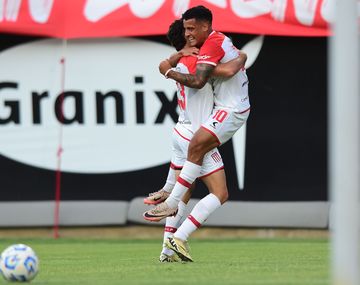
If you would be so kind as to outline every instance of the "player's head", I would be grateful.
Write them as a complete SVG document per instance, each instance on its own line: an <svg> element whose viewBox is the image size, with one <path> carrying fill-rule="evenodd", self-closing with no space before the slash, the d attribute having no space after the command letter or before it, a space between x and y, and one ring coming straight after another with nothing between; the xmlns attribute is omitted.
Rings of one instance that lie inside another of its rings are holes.
<svg viewBox="0 0 360 285"><path fill-rule="evenodd" d="M167 35L167 37L171 45L174 46L177 51L181 50L185 45L186 43L186 41L184 37L184 31L183 22L181 19L177 19L179 20L175 20L170 26Z"/></svg>
<svg viewBox="0 0 360 285"><path fill-rule="evenodd" d="M185 32L185 37L188 41L191 46L201 47L204 42L212 30L212 12L207 8L203 6L197 6L187 10L182 16Z"/></svg>

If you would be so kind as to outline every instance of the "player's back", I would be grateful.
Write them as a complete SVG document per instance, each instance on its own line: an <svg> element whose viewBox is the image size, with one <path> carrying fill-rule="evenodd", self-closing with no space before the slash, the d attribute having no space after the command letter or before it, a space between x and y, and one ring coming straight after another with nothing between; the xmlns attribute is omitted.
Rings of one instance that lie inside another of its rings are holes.
<svg viewBox="0 0 360 285"><path fill-rule="evenodd" d="M182 108L185 113L185 117L191 121L193 130L194 132L198 130L203 122L210 116L213 109L214 103L213 90L210 84L206 83L204 87L200 89L196 89L187 87L177 82L178 92L178 97L179 107ZM196 66L197 58L192 56L187 56L181 58L176 68L178 72L189 74L194 74L196 70Z"/></svg>

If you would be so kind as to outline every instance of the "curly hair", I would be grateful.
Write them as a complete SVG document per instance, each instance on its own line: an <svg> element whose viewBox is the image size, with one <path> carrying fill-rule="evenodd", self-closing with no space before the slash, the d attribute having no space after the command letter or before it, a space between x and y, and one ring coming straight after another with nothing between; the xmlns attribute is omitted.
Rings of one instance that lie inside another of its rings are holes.
<svg viewBox="0 0 360 285"><path fill-rule="evenodd" d="M168 34L167 32L167 37L171 45L174 46L177 51L181 50L185 45L186 43L186 41L184 37L184 30L183 23L182 19L177 19L179 20L175 20L169 27Z"/></svg>

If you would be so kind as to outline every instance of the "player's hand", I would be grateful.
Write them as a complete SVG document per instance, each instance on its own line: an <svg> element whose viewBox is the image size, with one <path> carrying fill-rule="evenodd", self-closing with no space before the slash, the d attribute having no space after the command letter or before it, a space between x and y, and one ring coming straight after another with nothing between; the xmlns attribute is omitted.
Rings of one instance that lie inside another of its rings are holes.
<svg viewBox="0 0 360 285"><path fill-rule="evenodd" d="M199 51L199 49L195 47L186 47L188 48L184 48L181 50L182 56L194 56L196 57L198 55Z"/></svg>
<svg viewBox="0 0 360 285"><path fill-rule="evenodd" d="M165 75L165 74L168 70L172 68L171 64L170 64L169 60L165 59L167 60L163 60L159 65L159 70L161 74Z"/></svg>

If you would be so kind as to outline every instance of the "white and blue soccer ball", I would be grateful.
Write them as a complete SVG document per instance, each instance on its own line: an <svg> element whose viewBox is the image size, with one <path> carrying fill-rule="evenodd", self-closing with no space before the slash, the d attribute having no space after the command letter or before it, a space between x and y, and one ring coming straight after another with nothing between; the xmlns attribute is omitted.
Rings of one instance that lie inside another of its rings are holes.
<svg viewBox="0 0 360 285"><path fill-rule="evenodd" d="M16 244L8 247L1 253L0 260L0 272L3 276L5 280L9 281L20 282L28 282L35 278L38 272L39 266L39 261L37 256L32 248L26 245L22 244Z"/></svg>

